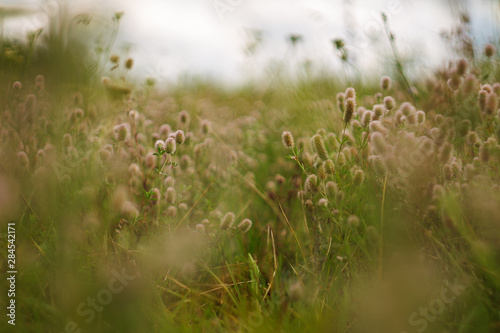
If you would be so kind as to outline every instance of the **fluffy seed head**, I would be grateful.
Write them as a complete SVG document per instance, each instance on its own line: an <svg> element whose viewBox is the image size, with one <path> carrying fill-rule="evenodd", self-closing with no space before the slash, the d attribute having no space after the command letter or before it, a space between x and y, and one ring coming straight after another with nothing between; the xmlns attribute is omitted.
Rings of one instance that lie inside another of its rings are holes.
<svg viewBox="0 0 500 333"><path fill-rule="evenodd" d="M178 118L180 123L183 124L187 124L189 122L190 118L189 114L186 110L182 110L179 114L179 118Z"/></svg>
<svg viewBox="0 0 500 333"><path fill-rule="evenodd" d="M337 160L337 164L340 166L342 166L346 164L346 157L344 153L342 152L341 151L338 155Z"/></svg>
<svg viewBox="0 0 500 333"><path fill-rule="evenodd" d="M372 111L365 111L363 114L362 121L362 125L365 127L369 125L372 120L373 116L372 118L373 114Z"/></svg>
<svg viewBox="0 0 500 333"><path fill-rule="evenodd" d="M485 105L484 111L488 114L491 115L497 111L498 109L498 99L497 95L493 92L492 92L487 95Z"/></svg>
<svg viewBox="0 0 500 333"><path fill-rule="evenodd" d="M244 219L238 224L238 228L244 233L247 233L250 229L252 226L252 221L249 219Z"/></svg>
<svg viewBox="0 0 500 333"><path fill-rule="evenodd" d="M353 180L352 180L354 185L357 186L361 185L364 181L364 173L362 170L358 169L356 171L355 169L353 176Z"/></svg>
<svg viewBox="0 0 500 333"><path fill-rule="evenodd" d="M380 83L382 90L389 90L391 87L391 79L387 76L383 76Z"/></svg>
<svg viewBox="0 0 500 333"><path fill-rule="evenodd" d="M118 141L124 141L129 138L130 132L128 124L124 123L123 124L117 125L114 128L114 132L115 140Z"/></svg>
<svg viewBox="0 0 500 333"><path fill-rule="evenodd" d="M157 140L154 145L155 149L158 150L164 151L166 148L166 146L165 141L161 140Z"/></svg>
<svg viewBox="0 0 500 333"><path fill-rule="evenodd" d="M377 104L373 106L373 115L372 119L374 120L378 120L383 116L385 112L385 108L384 105L380 104Z"/></svg>
<svg viewBox="0 0 500 333"><path fill-rule="evenodd" d="M23 86L21 82L19 81L15 81L13 84L13 88L15 91L19 91L21 90Z"/></svg>
<svg viewBox="0 0 500 333"><path fill-rule="evenodd" d="M327 207L328 205L328 200L324 198L320 198L322 199L319 199L318 204L318 206L323 207Z"/></svg>
<svg viewBox="0 0 500 333"><path fill-rule="evenodd" d="M288 148L293 148L294 146L294 139L291 133L287 131L284 131L282 134L282 141L285 147Z"/></svg>
<svg viewBox="0 0 500 333"><path fill-rule="evenodd" d="M317 134L313 136L313 142L314 148L318 155L322 160L327 160L328 158L328 153L325 146L323 139L320 134Z"/></svg>
<svg viewBox="0 0 500 333"><path fill-rule="evenodd" d="M317 171L318 177L319 179L324 180L327 178L327 173L325 168L323 164L325 163L321 164L317 167Z"/></svg>
<svg viewBox="0 0 500 333"><path fill-rule="evenodd" d="M355 99L356 95L355 89L351 87L347 88L345 92L345 96L346 100L350 98Z"/></svg>
<svg viewBox="0 0 500 333"><path fill-rule="evenodd" d="M486 106L486 102L489 92L483 89L479 91L478 96L478 102L480 107L482 111L485 111Z"/></svg>
<svg viewBox="0 0 500 333"><path fill-rule="evenodd" d="M420 124L423 124L425 122L426 116L424 111L419 110L419 112L418 110L416 114L417 118L417 122Z"/></svg>
<svg viewBox="0 0 500 333"><path fill-rule="evenodd" d="M461 59L457 62L456 69L456 74L460 76L463 76L466 72L468 68L468 63L465 59Z"/></svg>
<svg viewBox="0 0 500 333"><path fill-rule="evenodd" d="M485 45L484 52L486 56L486 57L490 58L494 56L496 52L496 50L494 46L491 44L489 43Z"/></svg>
<svg viewBox="0 0 500 333"><path fill-rule="evenodd" d="M326 191L328 196L334 198L336 197L338 191L338 187L336 183L332 181L330 181L326 183Z"/></svg>
<svg viewBox="0 0 500 333"><path fill-rule="evenodd" d="M451 143L445 142L441 147L439 151L439 155L440 161L444 164L446 164L451 161L451 160L453 156L453 147Z"/></svg>
<svg viewBox="0 0 500 333"><path fill-rule="evenodd" d="M327 174L333 175L335 168L333 161L331 159L327 159L327 160L323 162L323 167Z"/></svg>
<svg viewBox="0 0 500 333"><path fill-rule="evenodd" d="M165 142L165 151L169 154L174 154L176 150L176 140L173 138L168 138Z"/></svg>
<svg viewBox="0 0 500 333"><path fill-rule="evenodd" d="M131 58L129 58L125 61L125 65L126 69L130 70L133 66L134 60Z"/></svg>
<svg viewBox="0 0 500 333"><path fill-rule="evenodd" d="M345 97L344 93L338 93L337 96L337 104L341 112L344 113L344 107Z"/></svg>
<svg viewBox="0 0 500 333"><path fill-rule="evenodd" d="M347 98L345 102L345 108L344 121L345 123L349 123L351 120L353 115L356 108L356 103L354 98Z"/></svg>
<svg viewBox="0 0 500 333"><path fill-rule="evenodd" d="M400 110L404 116L408 116L411 112L413 109L413 107L409 102L405 102L401 105Z"/></svg>
<svg viewBox="0 0 500 333"><path fill-rule="evenodd" d="M22 168L28 168L29 166L29 159L27 155L24 151L19 151L17 154L17 159Z"/></svg>
<svg viewBox="0 0 500 333"><path fill-rule="evenodd" d="M383 101L384 104L387 110L392 110L395 106L395 102L394 98L390 96L386 96Z"/></svg>
<svg viewBox="0 0 500 333"><path fill-rule="evenodd" d="M475 76L472 74L470 74L465 77L465 78L462 85L462 91L465 95L469 95L474 89L476 85L477 80Z"/></svg>
<svg viewBox="0 0 500 333"><path fill-rule="evenodd" d="M175 202L176 197L176 193L174 188L172 187L168 187L165 193L166 201L172 204Z"/></svg>
<svg viewBox="0 0 500 333"><path fill-rule="evenodd" d="M183 144L185 141L185 136L184 131L180 130L177 130L175 133L175 140L178 145Z"/></svg>
<svg viewBox="0 0 500 333"><path fill-rule="evenodd" d="M318 179L316 175L312 174L307 177L307 178L304 185L304 189L308 192L316 192L318 188Z"/></svg>
<svg viewBox="0 0 500 333"><path fill-rule="evenodd" d="M481 143L481 141L478 135L475 131L469 131L467 134L466 139L467 143L474 146L479 147Z"/></svg>
<svg viewBox="0 0 500 333"><path fill-rule="evenodd" d="M227 212L222 218L220 224L220 229L222 230L226 230L230 228L233 224L235 219L235 214L231 212Z"/></svg>

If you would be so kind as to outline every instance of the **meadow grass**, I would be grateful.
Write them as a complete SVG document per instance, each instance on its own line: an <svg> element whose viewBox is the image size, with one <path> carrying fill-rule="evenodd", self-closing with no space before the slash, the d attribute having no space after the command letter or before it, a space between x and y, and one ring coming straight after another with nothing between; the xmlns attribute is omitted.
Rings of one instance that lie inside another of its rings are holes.
<svg viewBox="0 0 500 333"><path fill-rule="evenodd" d="M15 329L3 318L0 328L28 332L405 332L491 332L500 329L500 186L499 58L494 46L489 44L472 57L462 56L429 78L416 78L409 90L407 78L398 74L352 87L333 77L276 84L264 91L253 85L231 90L196 81L163 90L151 81L141 84L125 80L133 61L111 54L94 67L76 69L62 78L57 75L65 65L74 66L78 59L65 62L64 52L59 54L63 65L55 72L40 65L50 52L35 53L29 67L2 62L0 149L0 218L3 235L9 222L16 222L17 312ZM7 271L7 240L1 239L2 271ZM33 51L17 46L19 54ZM2 290L8 290L7 280L2 279ZM2 296L0 303L4 310L8 302Z"/></svg>

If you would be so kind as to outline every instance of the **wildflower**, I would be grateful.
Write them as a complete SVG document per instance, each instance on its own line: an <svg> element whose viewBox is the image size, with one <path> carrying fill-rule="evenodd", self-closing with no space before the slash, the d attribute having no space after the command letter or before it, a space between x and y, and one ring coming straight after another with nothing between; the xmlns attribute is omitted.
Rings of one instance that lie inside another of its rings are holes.
<svg viewBox="0 0 500 333"><path fill-rule="evenodd" d="M19 81L15 81L13 84L13 89L17 91L20 91L21 90L23 86L21 82Z"/></svg>
<svg viewBox="0 0 500 333"><path fill-rule="evenodd" d="M479 91L478 96L478 102L480 107L482 111L485 111L486 105L486 101L488 96L488 92L483 88L483 89Z"/></svg>
<svg viewBox="0 0 500 333"><path fill-rule="evenodd" d="M195 227L196 232L201 233L205 233L205 226L202 224L197 224Z"/></svg>
<svg viewBox="0 0 500 333"><path fill-rule="evenodd" d="M118 64L120 59L119 55L113 54L111 54L109 59L112 63L117 64Z"/></svg>
<svg viewBox="0 0 500 333"><path fill-rule="evenodd" d="M326 183L326 191L328 195L328 196L332 197L336 197L338 190L337 184L334 182L330 181Z"/></svg>
<svg viewBox="0 0 500 333"><path fill-rule="evenodd" d="M486 98L484 110L487 114L491 115L497 111L498 109L498 99L497 95L493 92L492 92L488 94Z"/></svg>
<svg viewBox="0 0 500 333"><path fill-rule="evenodd" d="M125 66L127 70L130 70L133 66L134 60L132 58L128 58L125 62Z"/></svg>
<svg viewBox="0 0 500 333"><path fill-rule="evenodd" d="M453 155L453 147L450 143L446 142L441 147L439 153L439 157L442 163L445 164L446 164L452 159Z"/></svg>
<svg viewBox="0 0 500 333"><path fill-rule="evenodd" d="M337 160L337 164L340 166L342 166L346 164L346 157L344 153L342 152L341 151L338 155Z"/></svg>
<svg viewBox="0 0 500 333"><path fill-rule="evenodd" d="M175 140L177 144L183 144L185 141L185 136L184 131L181 130L177 130L175 133Z"/></svg>
<svg viewBox="0 0 500 333"><path fill-rule="evenodd" d="M333 175L335 168L333 161L331 159L327 159L327 160L323 162L323 167L327 174Z"/></svg>
<svg viewBox="0 0 500 333"><path fill-rule="evenodd" d="M394 98L390 96L386 96L383 101L384 104L387 110L392 110L395 106L395 102Z"/></svg>
<svg viewBox="0 0 500 333"><path fill-rule="evenodd" d="M342 114L343 112L344 114L344 105L345 97L344 93L338 93L337 96L337 104Z"/></svg>
<svg viewBox="0 0 500 333"><path fill-rule="evenodd" d="M128 138L130 134L130 130L128 124L124 123L123 124L117 125L114 128L114 133L116 142L117 141L124 141Z"/></svg>
<svg viewBox="0 0 500 333"><path fill-rule="evenodd" d="M345 108L344 121L345 123L349 123L351 120L354 113L354 111L356 107L356 103L354 98L347 98L345 102Z"/></svg>
<svg viewBox="0 0 500 333"><path fill-rule="evenodd" d="M328 158L328 153L325 146L323 139L320 134L315 134L312 139L313 141L313 145L315 149L315 150L318 154L319 157L323 160L327 160Z"/></svg>
<svg viewBox="0 0 500 333"><path fill-rule="evenodd" d="M416 114L417 118L417 121L419 124L423 124L425 122L426 116L425 112L420 110L419 111L418 110Z"/></svg>
<svg viewBox="0 0 500 333"><path fill-rule="evenodd" d="M467 143L473 146L479 147L479 146L481 143L480 139L477 133L473 131L469 131L467 134L466 139Z"/></svg>
<svg viewBox="0 0 500 333"><path fill-rule="evenodd" d="M304 187L307 192L316 192L318 189L318 179L316 175L312 174L308 176L305 182L305 183Z"/></svg>
<svg viewBox="0 0 500 333"><path fill-rule="evenodd" d="M172 187L168 187L166 191L165 195L167 202L171 203L171 204L175 203L176 195L175 189Z"/></svg>
<svg viewBox="0 0 500 333"><path fill-rule="evenodd" d="M165 141L161 140L157 140L154 145L154 146L156 150L160 150L162 151L166 150L166 145Z"/></svg>
<svg viewBox="0 0 500 333"><path fill-rule="evenodd" d="M411 112L413 108L413 107L409 102L405 102L400 106L400 110L404 116L408 116Z"/></svg>
<svg viewBox="0 0 500 333"><path fill-rule="evenodd" d="M372 120L373 113L371 112L373 111L365 111L362 118L362 125L365 127L369 125Z"/></svg>
<svg viewBox="0 0 500 333"><path fill-rule="evenodd" d="M249 219L244 219L238 224L238 228L244 233L247 233L250 229L252 226L252 221Z"/></svg>
<svg viewBox="0 0 500 333"><path fill-rule="evenodd" d="M321 164L317 167L317 171L318 177L319 179L324 180L327 178L327 173L325 169L323 164Z"/></svg>
<svg viewBox="0 0 500 333"><path fill-rule="evenodd" d="M166 211L166 215L170 217L175 217L177 214L177 208L174 206L169 206Z"/></svg>
<svg viewBox="0 0 500 333"><path fill-rule="evenodd" d="M233 224L235 219L235 214L231 212L227 212L222 218L220 224L220 229L222 230L226 230L230 228Z"/></svg>
<svg viewBox="0 0 500 333"><path fill-rule="evenodd" d="M66 148L70 148L68 147L72 146L72 138L70 134L66 133L65 135L64 133L63 140L63 146Z"/></svg>
<svg viewBox="0 0 500 333"><path fill-rule="evenodd" d="M28 168L29 166L29 159L27 155L24 151L19 151L17 154L17 158L20 165L24 168Z"/></svg>
<svg viewBox="0 0 500 333"><path fill-rule="evenodd" d="M364 173L362 170L358 169L354 171L353 180L352 180L354 185L357 186L358 186L364 182Z"/></svg>
<svg viewBox="0 0 500 333"><path fill-rule="evenodd" d="M446 180L447 179L449 181L453 179L454 175L454 171L451 165L448 164L443 166L443 174Z"/></svg>
<svg viewBox="0 0 500 333"><path fill-rule="evenodd" d="M476 85L477 81L476 77L472 74L470 74L465 77L465 78L462 85L462 92L466 95L470 94L474 89Z"/></svg>
<svg viewBox="0 0 500 333"><path fill-rule="evenodd" d="M165 142L165 151L169 154L174 154L176 150L176 140L173 138L168 138Z"/></svg>
<svg viewBox="0 0 500 333"><path fill-rule="evenodd" d="M351 87L347 88L345 92L345 96L346 100L350 98L355 99L356 95L355 89Z"/></svg>
<svg viewBox="0 0 500 333"><path fill-rule="evenodd" d="M372 119L374 120L378 120L383 116L385 112L385 108L384 105L380 104L378 104L373 106L373 115Z"/></svg>
<svg viewBox="0 0 500 333"><path fill-rule="evenodd" d="M180 123L183 124L187 124L189 122L190 118L189 114L186 110L182 110L179 114L179 118L178 118Z"/></svg>
<svg viewBox="0 0 500 333"><path fill-rule="evenodd" d="M207 120L203 120L201 123L201 129L203 134L208 134L210 131L210 122Z"/></svg>
<svg viewBox="0 0 500 333"><path fill-rule="evenodd" d="M294 146L294 139L291 133L287 131L284 131L282 135L282 141L283 143L286 148L293 148Z"/></svg>
<svg viewBox="0 0 500 333"><path fill-rule="evenodd" d="M462 76L466 73L468 66L468 64L466 60L465 59L461 59L457 62L456 69L456 75Z"/></svg>
<svg viewBox="0 0 500 333"><path fill-rule="evenodd" d="M484 50L485 55L489 58L493 57L494 54L495 56L496 51L495 47L491 44L489 43L485 45Z"/></svg>
<svg viewBox="0 0 500 333"><path fill-rule="evenodd" d="M381 86L382 90L389 90L391 87L391 79L387 76L383 76L381 80Z"/></svg>
<svg viewBox="0 0 500 333"><path fill-rule="evenodd" d="M323 207L325 207L325 209L328 205L328 200L324 198L320 198L322 199L319 199L318 204L318 206Z"/></svg>

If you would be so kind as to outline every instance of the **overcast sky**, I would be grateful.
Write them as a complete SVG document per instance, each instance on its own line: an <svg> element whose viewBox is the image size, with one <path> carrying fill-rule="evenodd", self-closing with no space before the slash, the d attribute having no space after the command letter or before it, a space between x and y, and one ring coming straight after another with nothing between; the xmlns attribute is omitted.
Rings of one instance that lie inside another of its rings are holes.
<svg viewBox="0 0 500 333"><path fill-rule="evenodd" d="M95 12L108 17L115 11L125 11L116 46L117 54L123 44L131 44L130 54L135 60L134 74L152 76L160 80L172 80L184 73L209 77L229 83L241 82L264 74L272 62L285 64L289 68L297 68L306 60L310 60L313 71L325 70L336 71L341 69L340 61L333 50L331 39L344 38L349 47L355 64L361 72L369 72L378 75L385 70L384 57L390 50L383 28L379 12L386 11L392 29L395 33L397 42L403 53L413 54L419 59L425 59L424 69L441 64L448 55L439 34L442 30L450 28L456 21L450 8L450 3L458 3L468 8L472 18L474 33L481 42L498 38L498 1L483 0L443 1L427 0L201 0L66 0L73 13ZM5 34L20 34L26 25L34 27L43 23L43 18L31 14L21 18L5 20ZM29 6L39 9L45 2L53 6L56 0L0 0L4 6ZM245 54L245 47L251 39L251 31L262 31L262 40L253 56ZM304 40L293 48L286 38L291 34L301 35Z"/></svg>

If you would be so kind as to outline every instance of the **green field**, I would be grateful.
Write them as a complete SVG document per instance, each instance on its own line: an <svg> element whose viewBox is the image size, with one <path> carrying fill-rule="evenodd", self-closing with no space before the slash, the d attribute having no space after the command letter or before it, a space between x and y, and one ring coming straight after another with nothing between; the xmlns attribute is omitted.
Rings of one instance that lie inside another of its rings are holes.
<svg viewBox="0 0 500 333"><path fill-rule="evenodd" d="M146 78L127 78L132 61L112 51L113 33L92 58L83 38L65 47L56 31L48 35L32 33L26 41L2 40L0 60L0 235L2 332L496 332L500 331L500 93L500 61L496 43L474 46L466 39L456 41L456 57L430 76L408 77L394 45L388 77L370 79L341 75L291 80L279 75L268 85L252 84L232 89L192 78L167 87ZM8 271L16 269L15 297L7 296L11 287ZM15 298L15 326L9 324L8 305ZM109 25L117 29L118 16Z"/></svg>

